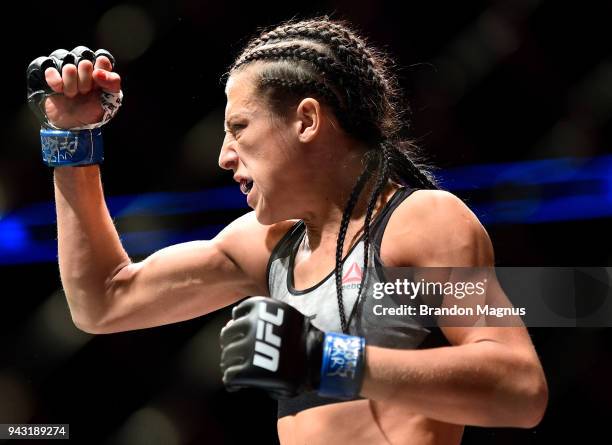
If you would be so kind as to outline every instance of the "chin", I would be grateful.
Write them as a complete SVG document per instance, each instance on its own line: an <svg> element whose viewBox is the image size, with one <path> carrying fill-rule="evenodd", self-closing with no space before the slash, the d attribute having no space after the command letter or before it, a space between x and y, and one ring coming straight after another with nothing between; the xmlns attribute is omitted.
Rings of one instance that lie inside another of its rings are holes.
<svg viewBox="0 0 612 445"><path fill-rule="evenodd" d="M261 205L259 202L254 208L256 218L259 223L263 225L271 225L291 219L291 218L274 211Z"/></svg>
<svg viewBox="0 0 612 445"><path fill-rule="evenodd" d="M259 223L263 225L271 225L281 221L277 218L275 218L269 213L271 212L263 212L259 210L261 209L255 208L255 212L256 218Z"/></svg>

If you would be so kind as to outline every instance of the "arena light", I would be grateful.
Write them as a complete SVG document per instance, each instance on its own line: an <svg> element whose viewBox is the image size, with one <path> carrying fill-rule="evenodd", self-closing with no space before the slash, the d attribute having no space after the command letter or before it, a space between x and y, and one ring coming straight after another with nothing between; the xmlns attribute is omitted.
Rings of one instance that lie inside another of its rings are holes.
<svg viewBox="0 0 612 445"><path fill-rule="evenodd" d="M155 25L153 21L149 16L145 9L132 4L122 4L109 9L100 19L97 25L97 34L99 45L105 48L113 48L114 55L121 61L131 61L141 56L149 48L153 41L155 33Z"/></svg>

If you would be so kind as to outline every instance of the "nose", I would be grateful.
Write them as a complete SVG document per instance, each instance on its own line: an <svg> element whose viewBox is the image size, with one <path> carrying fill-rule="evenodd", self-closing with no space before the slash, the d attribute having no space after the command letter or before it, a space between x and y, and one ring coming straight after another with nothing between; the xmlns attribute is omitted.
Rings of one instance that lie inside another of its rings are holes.
<svg viewBox="0 0 612 445"><path fill-rule="evenodd" d="M235 150L231 146L231 144L224 143L221 149L218 162L219 166L223 169L230 170L236 170L238 167L239 159L238 155Z"/></svg>

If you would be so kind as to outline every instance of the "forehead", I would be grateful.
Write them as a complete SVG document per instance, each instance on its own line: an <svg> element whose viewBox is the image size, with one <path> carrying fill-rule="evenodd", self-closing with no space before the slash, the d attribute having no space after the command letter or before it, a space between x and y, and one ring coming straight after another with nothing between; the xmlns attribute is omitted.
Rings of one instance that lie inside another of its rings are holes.
<svg viewBox="0 0 612 445"><path fill-rule="evenodd" d="M255 81L253 74L248 70L242 70L231 75L228 80L225 90L227 100L225 112L226 119L234 114L241 113L245 113L250 114L254 113L257 108L261 106L261 102L257 100L255 92Z"/></svg>

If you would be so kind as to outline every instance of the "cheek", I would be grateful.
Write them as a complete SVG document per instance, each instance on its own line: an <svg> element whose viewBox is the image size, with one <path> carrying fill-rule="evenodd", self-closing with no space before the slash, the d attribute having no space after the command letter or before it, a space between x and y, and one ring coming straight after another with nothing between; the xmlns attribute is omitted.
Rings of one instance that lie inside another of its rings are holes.
<svg viewBox="0 0 612 445"><path fill-rule="evenodd" d="M268 188L268 186L281 187L291 183L290 178L295 175L299 162L296 156L295 148L291 144L291 140L284 134L283 129L272 128L268 127L264 129L256 129L264 131L254 131L242 140L240 144L243 162L247 168L259 183L262 188Z"/></svg>

